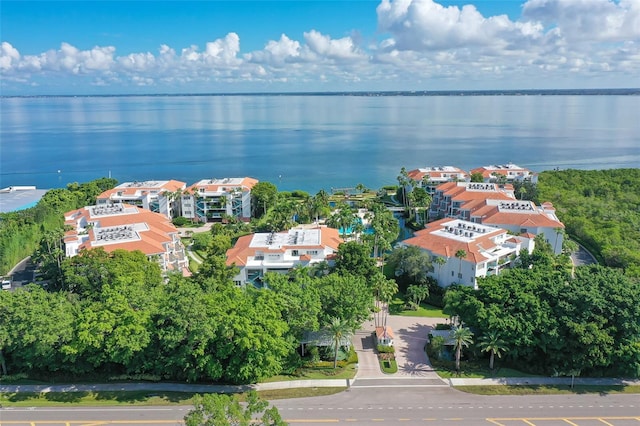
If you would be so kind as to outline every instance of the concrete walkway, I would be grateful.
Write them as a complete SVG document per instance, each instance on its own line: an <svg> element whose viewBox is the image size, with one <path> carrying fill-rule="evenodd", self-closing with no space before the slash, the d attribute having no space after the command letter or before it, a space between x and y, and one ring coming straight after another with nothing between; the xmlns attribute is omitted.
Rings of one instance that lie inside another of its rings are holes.
<svg viewBox="0 0 640 426"><path fill-rule="evenodd" d="M342 387L362 388L377 387L424 387L498 385L571 385L571 378L567 377L556 378L544 377L512 378L480 379L448 379L445 384L441 379L435 380L422 378L385 378L353 379L300 380L257 384L251 385L207 385L176 383L122 383L88 384L32 385L0 385L0 393L9 394L25 392L34 393L66 392L135 391L160 392L227 393L243 392L254 389L258 391L267 390L297 388ZM609 378L575 378L574 385L616 386L633 385L640 386L640 380Z"/></svg>

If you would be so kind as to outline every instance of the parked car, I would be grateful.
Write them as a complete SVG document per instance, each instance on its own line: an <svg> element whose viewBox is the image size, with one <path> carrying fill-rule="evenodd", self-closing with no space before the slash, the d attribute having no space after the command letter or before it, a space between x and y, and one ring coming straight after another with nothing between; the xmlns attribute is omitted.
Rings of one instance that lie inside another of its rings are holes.
<svg viewBox="0 0 640 426"><path fill-rule="evenodd" d="M11 289L11 281L6 279L2 279L1 285L2 289L3 290L7 290Z"/></svg>

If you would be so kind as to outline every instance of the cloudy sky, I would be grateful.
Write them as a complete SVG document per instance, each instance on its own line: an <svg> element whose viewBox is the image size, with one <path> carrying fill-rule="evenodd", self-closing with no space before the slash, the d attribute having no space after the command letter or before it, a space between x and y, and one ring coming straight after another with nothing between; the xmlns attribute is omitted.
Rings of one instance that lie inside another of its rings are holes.
<svg viewBox="0 0 640 426"><path fill-rule="evenodd" d="M306 1L302 0L262 1L67 1L1 1L0 6L0 87L2 95L257 92L567 88L640 88L640 0L412 0Z"/></svg>

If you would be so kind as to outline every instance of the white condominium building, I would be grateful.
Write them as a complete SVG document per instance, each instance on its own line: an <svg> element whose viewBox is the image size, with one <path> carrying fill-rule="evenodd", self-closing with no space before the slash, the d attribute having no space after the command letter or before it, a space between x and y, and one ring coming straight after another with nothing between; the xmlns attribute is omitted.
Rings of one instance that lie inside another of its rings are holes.
<svg viewBox="0 0 640 426"><path fill-rule="evenodd" d="M151 211L160 213L170 219L179 213L177 195L186 188L186 183L175 180L150 180L148 181L142 181L126 182L104 192L97 197L96 204L100 205L120 203L124 203L144 208Z"/></svg>
<svg viewBox="0 0 640 426"><path fill-rule="evenodd" d="M337 229L326 227L316 227L312 228L300 226L287 231L268 233L258 233L244 236L239 238L233 248L227 251L227 265L240 267L240 271L234 279L236 285L252 284L258 287L262 285L262 277L268 272L286 273L297 266L307 266L326 261L331 264L339 246L343 241L340 237Z"/></svg>
<svg viewBox="0 0 640 426"><path fill-rule="evenodd" d="M523 234L528 233L536 235L543 234L546 241L551 246L555 254L561 254L564 236L564 225L557 217L552 203L548 202L544 203L540 206L536 206L532 201L522 200L503 201L490 199L485 201L483 205L469 212L470 217L473 222L505 229L515 234Z"/></svg>
<svg viewBox="0 0 640 426"><path fill-rule="evenodd" d="M221 222L225 216L234 217L240 220L249 221L251 216L251 190L258 180L248 177L242 178L204 179L190 186L181 196L181 216L203 222Z"/></svg>
<svg viewBox="0 0 640 426"><path fill-rule="evenodd" d="M527 180L537 184L538 175L530 170L511 163L502 165L490 165L476 168L470 171L471 175L478 173L482 174L483 178L485 182L494 182L503 179L507 182L523 181Z"/></svg>
<svg viewBox="0 0 640 426"><path fill-rule="evenodd" d="M102 247L107 253L119 249L130 251L139 250L152 259L157 261L164 272L175 271L189 276L188 263L183 244L180 240L178 231L168 218L161 214L127 204L117 203L102 205L90 206L65 213L65 224L72 228L65 233L64 240L66 257L76 256L81 250L87 250Z"/></svg>
<svg viewBox="0 0 640 426"><path fill-rule="evenodd" d="M534 244L533 235L523 236L515 236L508 234L506 230L462 220L446 218L427 224L426 228L415 233L413 238L405 240L401 244L407 246L415 246L427 252L434 260L433 264L434 270L430 274L443 288L455 283L473 287L477 289L477 278L498 274L506 268L512 266L521 250L526 248L531 254ZM442 264L438 263L435 258L443 259Z"/></svg>
<svg viewBox="0 0 640 426"><path fill-rule="evenodd" d="M516 198L511 184L500 185L493 183L453 182L449 182L438 186L433 196L429 211L429 219L435 219L449 217L460 217L458 218L469 220L470 216L464 213L470 210L476 205L481 205L486 199L493 199L505 201L515 201Z"/></svg>
<svg viewBox="0 0 640 426"><path fill-rule="evenodd" d="M441 167L428 167L411 170L406 174L421 187L425 189L430 195L433 195L437 186L446 182L469 181L469 174L463 170L452 166L445 166Z"/></svg>

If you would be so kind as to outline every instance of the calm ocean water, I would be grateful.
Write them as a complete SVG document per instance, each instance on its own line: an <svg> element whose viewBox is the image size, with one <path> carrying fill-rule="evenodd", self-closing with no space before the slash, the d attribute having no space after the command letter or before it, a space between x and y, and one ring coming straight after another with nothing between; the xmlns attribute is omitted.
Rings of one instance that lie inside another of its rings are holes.
<svg viewBox="0 0 640 426"><path fill-rule="evenodd" d="M69 182L82 182L110 174L120 181L172 178L192 183L203 178L249 176L273 182L282 190L301 189L314 193L321 188L349 187L361 183L373 188L395 183L400 168L452 165L467 169L483 165L511 162L539 171L556 168L596 169L640 166L640 96L187 96L43 98L4 98L0 100L0 187L15 185L36 185L42 188L63 187Z"/></svg>

